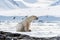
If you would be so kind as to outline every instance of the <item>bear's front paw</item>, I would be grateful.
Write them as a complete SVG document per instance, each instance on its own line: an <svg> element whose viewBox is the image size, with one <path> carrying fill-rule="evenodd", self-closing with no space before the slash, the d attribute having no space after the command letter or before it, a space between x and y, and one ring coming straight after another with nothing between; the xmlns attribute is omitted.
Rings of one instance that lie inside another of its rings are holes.
<svg viewBox="0 0 60 40"><path fill-rule="evenodd" d="M31 32L31 30L28 31Z"/></svg>

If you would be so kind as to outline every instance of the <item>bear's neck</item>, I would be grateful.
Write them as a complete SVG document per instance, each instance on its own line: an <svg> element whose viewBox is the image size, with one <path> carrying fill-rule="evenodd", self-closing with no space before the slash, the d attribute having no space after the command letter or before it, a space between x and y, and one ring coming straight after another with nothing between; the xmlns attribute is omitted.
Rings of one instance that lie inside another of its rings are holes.
<svg viewBox="0 0 60 40"><path fill-rule="evenodd" d="M30 18L26 18L25 22L26 21L29 23L33 22L32 21L32 19Z"/></svg>

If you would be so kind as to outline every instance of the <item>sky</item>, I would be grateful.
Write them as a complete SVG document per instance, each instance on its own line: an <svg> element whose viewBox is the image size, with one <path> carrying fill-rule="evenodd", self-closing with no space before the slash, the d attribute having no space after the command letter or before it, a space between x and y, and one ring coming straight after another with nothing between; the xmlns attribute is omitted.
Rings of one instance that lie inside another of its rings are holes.
<svg viewBox="0 0 60 40"><path fill-rule="evenodd" d="M5 16L25 16L28 15L28 16L31 16L31 15L42 16L42 15L53 15L54 16L60 17L60 11L59 10L60 10L60 5L59 4L60 4L60 0L13 0L15 1L18 2L16 5L18 4L20 4L18 5L19 7L16 8L15 9L10 9L10 10L2 9L0 8L0 15L5 15ZM9 1L7 2L12 5ZM15 4L13 5L13 7L16 7L14 6ZM21 3L23 3L22 5ZM23 9L22 7L24 7ZM26 6L27 8L25 8ZM21 3L18 3L21 2ZM25 6L22 6L25 5ZM14 2L15 3L15 2Z"/></svg>

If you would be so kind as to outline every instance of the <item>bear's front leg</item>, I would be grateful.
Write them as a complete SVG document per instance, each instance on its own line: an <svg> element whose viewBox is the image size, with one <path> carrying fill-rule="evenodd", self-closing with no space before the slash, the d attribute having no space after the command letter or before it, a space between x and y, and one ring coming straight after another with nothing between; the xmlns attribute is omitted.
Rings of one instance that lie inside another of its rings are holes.
<svg viewBox="0 0 60 40"><path fill-rule="evenodd" d="M32 31L28 28L31 26L28 25L30 25L27 21L24 25L24 28L25 32L30 32Z"/></svg>

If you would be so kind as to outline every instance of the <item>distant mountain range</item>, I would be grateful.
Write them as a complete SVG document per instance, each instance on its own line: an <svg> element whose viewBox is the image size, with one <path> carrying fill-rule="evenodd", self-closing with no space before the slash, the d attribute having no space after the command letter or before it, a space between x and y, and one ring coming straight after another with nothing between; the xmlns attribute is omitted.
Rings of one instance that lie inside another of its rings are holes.
<svg viewBox="0 0 60 40"><path fill-rule="evenodd" d="M47 16L40 16L38 20L42 20L44 22L51 22L60 21L60 17L58 17L46 15Z"/></svg>
<svg viewBox="0 0 60 40"><path fill-rule="evenodd" d="M0 22L9 21L19 21L25 18L25 16L1 16L0 14Z"/></svg>
<svg viewBox="0 0 60 40"><path fill-rule="evenodd" d="M39 20L34 21L37 22L51 22L60 21L60 17L51 16L47 15L43 16L39 16L38 19ZM22 20L26 18L26 16L1 16L0 14L0 22L9 21L17 21L15 22L19 21L19 23L21 19Z"/></svg>

